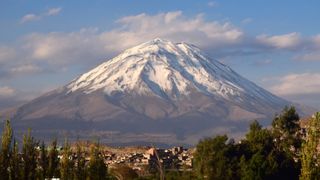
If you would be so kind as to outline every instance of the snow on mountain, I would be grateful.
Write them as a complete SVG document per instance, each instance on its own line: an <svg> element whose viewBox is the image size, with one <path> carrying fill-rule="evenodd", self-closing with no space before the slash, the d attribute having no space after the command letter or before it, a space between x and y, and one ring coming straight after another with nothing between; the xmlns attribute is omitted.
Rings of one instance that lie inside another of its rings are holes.
<svg viewBox="0 0 320 180"><path fill-rule="evenodd" d="M97 67L81 76L68 85L69 92L73 92L78 90L88 94L102 88L107 95L115 93L124 93L144 95L155 95L162 98L177 99L181 96L188 96L191 91L195 90L210 96L220 96L226 99L237 101L243 101L243 96L248 96L258 98L268 102L273 101L283 101L251 82L242 77L227 66L214 59L211 59L196 46L185 43L175 43L157 38L127 50L116 57L103 63Z"/></svg>

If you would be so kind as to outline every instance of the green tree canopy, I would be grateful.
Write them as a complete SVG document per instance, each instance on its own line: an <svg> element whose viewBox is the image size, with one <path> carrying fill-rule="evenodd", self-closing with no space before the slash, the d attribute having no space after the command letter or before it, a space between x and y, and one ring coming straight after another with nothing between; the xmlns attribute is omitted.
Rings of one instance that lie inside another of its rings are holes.
<svg viewBox="0 0 320 180"><path fill-rule="evenodd" d="M302 150L301 165L302 165L300 177L301 180L309 180L320 179L320 155L319 151L320 143L320 113L318 112L311 118L307 132L306 139L302 146Z"/></svg>
<svg viewBox="0 0 320 180"><path fill-rule="evenodd" d="M88 166L88 179L93 180L103 180L107 178L107 168L102 155L99 143L93 143L95 144L91 145L90 154L90 158Z"/></svg>

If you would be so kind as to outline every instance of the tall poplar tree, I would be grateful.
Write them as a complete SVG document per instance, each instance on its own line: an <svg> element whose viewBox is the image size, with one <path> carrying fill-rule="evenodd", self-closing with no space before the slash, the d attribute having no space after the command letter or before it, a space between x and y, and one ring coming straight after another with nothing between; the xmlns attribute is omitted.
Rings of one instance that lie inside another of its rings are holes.
<svg viewBox="0 0 320 180"><path fill-rule="evenodd" d="M88 179L91 180L102 180L106 179L107 175L107 170L105 162L104 164L104 159L103 159L99 143L95 143L91 146L90 155L90 160L88 166Z"/></svg>
<svg viewBox="0 0 320 180"><path fill-rule="evenodd" d="M22 178L21 173L21 167L20 169L21 164L21 160L19 155L18 142L17 144L15 140L14 139L12 153L10 161L10 179L13 180L18 180Z"/></svg>
<svg viewBox="0 0 320 180"><path fill-rule="evenodd" d="M0 177L4 179L8 179L9 178L9 174L8 169L10 162L11 151L12 135L12 130L9 119L7 120L4 127L3 133L1 139L1 145L0 164Z"/></svg>
<svg viewBox="0 0 320 180"><path fill-rule="evenodd" d="M320 154L318 148L319 150L320 140L320 112L318 112L311 118L309 126L307 132L306 139L302 146L301 159L301 165L302 165L300 177L301 180L309 180L320 179Z"/></svg>
<svg viewBox="0 0 320 180"><path fill-rule="evenodd" d="M38 153L40 153L38 161L38 175L39 179L43 179L47 178L48 166L49 166L48 153L47 149L44 142L42 142L40 148L40 152Z"/></svg>
<svg viewBox="0 0 320 180"><path fill-rule="evenodd" d="M81 146L80 142L77 142L76 147L76 155L74 171L74 179L77 180L85 180L87 175L86 172L86 164L85 155Z"/></svg>
<svg viewBox="0 0 320 180"><path fill-rule="evenodd" d="M48 171L48 178L53 178L53 177L57 178L60 177L59 168L58 170L59 163L58 152L57 145L57 141L56 139L52 141L48 155L49 162Z"/></svg>
<svg viewBox="0 0 320 180"><path fill-rule="evenodd" d="M65 141L65 145L64 143L62 158L60 162L60 170L61 178L62 180L66 180L73 179L73 165L72 152L70 146L70 145L66 139Z"/></svg>
<svg viewBox="0 0 320 180"><path fill-rule="evenodd" d="M31 135L31 130L29 129L27 134L24 135L23 142L22 152L23 172L23 179L35 179L36 175L37 160L38 152L36 148L37 148L38 144Z"/></svg>

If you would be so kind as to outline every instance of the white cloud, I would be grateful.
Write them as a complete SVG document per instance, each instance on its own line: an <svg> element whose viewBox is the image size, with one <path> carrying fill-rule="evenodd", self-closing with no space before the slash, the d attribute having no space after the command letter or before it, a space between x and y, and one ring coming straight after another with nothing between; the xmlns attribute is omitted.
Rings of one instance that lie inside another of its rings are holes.
<svg viewBox="0 0 320 180"><path fill-rule="evenodd" d="M273 79L277 82L271 87L272 92L276 93L275 94L287 96L290 95L313 94L320 94L320 73L303 73L301 74L290 74L279 78L275 78Z"/></svg>
<svg viewBox="0 0 320 180"><path fill-rule="evenodd" d="M0 86L0 97L4 97L5 98L13 96L15 94L15 90L13 88L6 86Z"/></svg>
<svg viewBox="0 0 320 180"><path fill-rule="evenodd" d="M43 16L53 16L57 15L61 12L62 8L58 7L59 8L52 8L47 11L47 12L40 14L38 14L30 13L23 16L20 21L21 24L33 21L37 21L42 19L43 18L45 17Z"/></svg>
<svg viewBox="0 0 320 180"><path fill-rule="evenodd" d="M301 46L301 38L299 33L295 32L292 33L272 36L262 35L257 36L257 41L263 45L264 45L280 49L290 49L298 47L300 44Z"/></svg>
<svg viewBox="0 0 320 180"><path fill-rule="evenodd" d="M52 33L44 34L36 33L29 35L24 38L24 44L23 48L28 54L29 58L35 61L40 62L46 62L50 64L61 65L71 64L75 62L88 61L93 59L89 58L95 58L100 57L101 54L105 55L111 52L109 51L105 51L104 47L108 41L102 42L98 34L89 30L82 30L78 32L66 33Z"/></svg>
<svg viewBox="0 0 320 180"><path fill-rule="evenodd" d="M60 7L56 8L52 8L48 10L45 14L48 16L52 16L57 15L61 12L62 8Z"/></svg>
<svg viewBox="0 0 320 180"><path fill-rule="evenodd" d="M125 49L143 42L151 40L157 37L163 38L178 42L183 41L195 43L197 45L203 47L209 46L213 48L217 48L239 43L244 33L229 22L206 21L201 14L190 18L184 17L181 11L173 11L175 12L162 13L154 15L141 14L134 16L129 16L122 18L117 21L118 27L112 30L99 32L97 28L82 29L76 32L64 33L55 32L49 33L34 33L27 36L22 40L23 48L23 52L27 53L27 57L36 61L45 61L51 64L69 64L78 61L87 61L91 59L107 57L108 55L118 53Z"/></svg>
<svg viewBox="0 0 320 180"><path fill-rule="evenodd" d="M116 28L106 31L102 31L96 28L84 28L77 31L69 32L32 33L23 37L11 46L0 46L0 63L3 63L0 67L0 79L11 78L15 78L36 73L51 72L58 72L75 67L79 68L86 67L90 67L112 57L125 49L153 39L158 37L178 42L184 41L192 43L204 49L222 49L241 43L244 33L238 28L234 26L229 22L210 21L206 20L202 14L190 17L185 17L181 11L172 11L174 12L161 13L153 15L144 14L140 14L133 16L126 16L116 21Z"/></svg>
<svg viewBox="0 0 320 180"><path fill-rule="evenodd" d="M228 56L248 55L273 51L278 52L288 51L295 52L303 52L304 49L308 49L310 53L315 51L317 42L320 48L320 35L314 37L308 38L301 37L299 33L295 32L279 35L260 35L256 37L251 36L227 21L207 21L202 13L191 17L187 17L183 15L182 11L174 11L172 12L160 13L152 15L144 13L132 16L127 16L119 19L114 29L103 31L96 28L85 28L78 31L68 32L34 33L28 35L23 38L14 49L14 52L19 53L16 57L17 63L9 67L16 67L17 68L25 64L35 65L41 63L57 69L62 68L66 69L70 66L77 64L88 64L92 65L116 54L125 49L136 45L143 42L151 40L158 37L170 40L176 42L182 41L192 43L203 49L214 52L215 56L221 58ZM54 8L45 13L54 15L61 12L61 8ZM9 55L0 49L0 60ZM21 62L20 58L28 61L26 62ZM266 64L267 62L261 62Z"/></svg>
<svg viewBox="0 0 320 180"><path fill-rule="evenodd" d="M20 23L24 23L34 21L40 20L41 18L42 17L34 14L27 14L25 15L21 18Z"/></svg>
<svg viewBox="0 0 320 180"><path fill-rule="evenodd" d="M183 16L181 11L176 11L174 12L162 13L154 15L141 14L134 16L128 16L116 21L119 23L120 27L114 30L103 33L100 37L104 40L111 40L115 42L114 47L123 49L154 38L157 37L173 40L171 41L182 41L191 42L200 46L205 46L220 47L229 44L240 42L243 36L243 32L228 22L206 21L201 14L191 18L187 18Z"/></svg>

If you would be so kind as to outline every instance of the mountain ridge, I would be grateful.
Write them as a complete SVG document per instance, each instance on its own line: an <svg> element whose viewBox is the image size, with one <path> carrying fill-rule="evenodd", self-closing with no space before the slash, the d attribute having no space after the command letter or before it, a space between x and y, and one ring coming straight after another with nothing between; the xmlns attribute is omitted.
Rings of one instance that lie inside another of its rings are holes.
<svg viewBox="0 0 320 180"><path fill-rule="evenodd" d="M77 90L86 88L85 93L89 93L101 88L105 88L105 92L110 95L114 91L127 92L141 94L150 92L148 88L153 92L159 96L169 96L166 92L177 96L180 94L187 96L192 87L204 93L211 95L220 95L227 99L229 95L239 96L239 92L248 91L258 97L262 98L265 96L270 99L274 100L285 101L275 96L252 83L233 71L232 69L218 61L210 59L195 46L184 43L175 43L157 38L156 39L129 49L112 59L102 64L90 71L82 75L67 86L71 92ZM244 84L250 88L243 89Z"/></svg>

